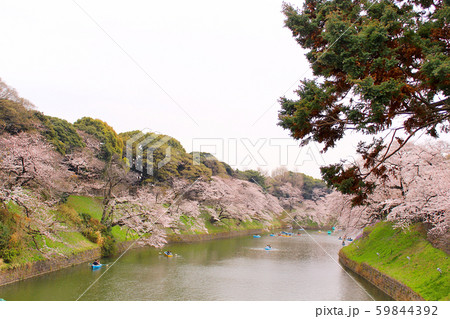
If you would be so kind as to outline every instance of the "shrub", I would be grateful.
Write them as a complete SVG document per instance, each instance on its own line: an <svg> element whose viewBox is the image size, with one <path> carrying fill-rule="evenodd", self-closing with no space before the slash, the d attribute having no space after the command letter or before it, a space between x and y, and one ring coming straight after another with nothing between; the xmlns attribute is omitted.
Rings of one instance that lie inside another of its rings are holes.
<svg viewBox="0 0 450 319"><path fill-rule="evenodd" d="M5 263L11 263L16 256L19 255L19 250L12 244L17 244L18 235L19 234L15 233L11 235L12 231L10 227L0 222L0 258L2 258Z"/></svg>
<svg viewBox="0 0 450 319"><path fill-rule="evenodd" d="M70 194L66 192L63 192L61 195L60 199L60 203L63 204L67 203L68 197L69 199Z"/></svg>
<svg viewBox="0 0 450 319"><path fill-rule="evenodd" d="M19 255L19 251L17 249L13 248L8 248L0 251L0 256L6 264L7 263L11 263L15 257Z"/></svg>
<svg viewBox="0 0 450 319"><path fill-rule="evenodd" d="M100 232L96 231L91 228L87 228L81 231L82 235L88 239L90 241L94 243L100 243L101 236Z"/></svg>
<svg viewBox="0 0 450 319"><path fill-rule="evenodd" d="M8 248L10 239L11 237L11 232L9 227L0 222L0 252L7 248Z"/></svg>
<svg viewBox="0 0 450 319"><path fill-rule="evenodd" d="M101 246L101 253L102 257L108 257L114 255L117 251L117 249L114 238L110 235L105 235L103 238L103 240Z"/></svg>
<svg viewBox="0 0 450 319"><path fill-rule="evenodd" d="M63 204L58 205L57 213L58 217L63 221L78 225L82 224L82 219L78 213L73 208Z"/></svg>
<svg viewBox="0 0 450 319"><path fill-rule="evenodd" d="M85 213L79 213L79 217L81 218L81 221L84 226L81 232L84 237L85 237L92 242L100 245L101 247L103 244L104 239L102 236L103 233L107 233L105 226L100 223L101 222L96 219L91 217L89 214Z"/></svg>

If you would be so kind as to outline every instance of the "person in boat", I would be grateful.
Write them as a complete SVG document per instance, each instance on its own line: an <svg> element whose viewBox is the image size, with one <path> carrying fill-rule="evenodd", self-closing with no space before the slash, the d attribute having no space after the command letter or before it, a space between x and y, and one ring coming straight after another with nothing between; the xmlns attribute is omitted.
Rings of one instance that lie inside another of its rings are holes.
<svg viewBox="0 0 450 319"><path fill-rule="evenodd" d="M100 265L100 264L99 260L95 260L93 263L93 265Z"/></svg>
<svg viewBox="0 0 450 319"><path fill-rule="evenodd" d="M168 255L172 255L172 252L171 251L167 251L166 254Z"/></svg>
<svg viewBox="0 0 450 319"><path fill-rule="evenodd" d="M272 248L271 245L266 245L266 247L271 249Z"/></svg>

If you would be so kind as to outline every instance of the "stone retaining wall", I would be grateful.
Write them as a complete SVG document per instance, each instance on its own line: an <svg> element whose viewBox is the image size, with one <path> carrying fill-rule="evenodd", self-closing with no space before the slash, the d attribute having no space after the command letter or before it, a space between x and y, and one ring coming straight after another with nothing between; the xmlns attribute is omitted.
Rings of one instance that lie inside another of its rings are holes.
<svg viewBox="0 0 450 319"><path fill-rule="evenodd" d="M0 286L30 278L48 273L79 264L89 262L101 258L101 252L100 248L94 248L69 256L59 256L46 260L38 261L20 266L16 268L8 269L0 271ZM133 242L124 242L117 245L117 249L119 253L125 251Z"/></svg>
<svg viewBox="0 0 450 319"><path fill-rule="evenodd" d="M391 297L398 301L422 301L424 300L420 295L404 284L381 272L376 269L365 263L359 263L348 258L342 250L339 253L339 262L345 267L351 270L367 280Z"/></svg>
<svg viewBox="0 0 450 319"><path fill-rule="evenodd" d="M16 268L4 270L0 272L0 286L14 282L26 279L58 270L78 264L91 261L100 258L101 254L100 248L94 248L83 252L66 257L59 256L46 260L38 261L20 266Z"/></svg>

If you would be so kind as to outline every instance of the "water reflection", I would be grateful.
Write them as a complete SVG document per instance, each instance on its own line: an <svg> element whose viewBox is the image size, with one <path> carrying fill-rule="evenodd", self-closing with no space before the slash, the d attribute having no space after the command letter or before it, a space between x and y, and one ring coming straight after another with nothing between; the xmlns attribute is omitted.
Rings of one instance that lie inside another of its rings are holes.
<svg viewBox="0 0 450 319"><path fill-rule="evenodd" d="M378 300L391 300L388 296L357 276L350 277L327 253L337 258L337 253L341 246L337 238L324 234L312 233L313 238L328 252L326 253L308 236L295 236L291 238L263 236L259 239L245 237L191 244L170 245L169 249L177 255L169 259L154 249L143 249L130 251L118 262L83 296L82 300L371 300L368 294ZM6 286L0 287L0 297L9 300L74 300L97 278L106 271L106 267L94 272L85 264ZM263 249L268 243L274 248L269 251Z"/></svg>

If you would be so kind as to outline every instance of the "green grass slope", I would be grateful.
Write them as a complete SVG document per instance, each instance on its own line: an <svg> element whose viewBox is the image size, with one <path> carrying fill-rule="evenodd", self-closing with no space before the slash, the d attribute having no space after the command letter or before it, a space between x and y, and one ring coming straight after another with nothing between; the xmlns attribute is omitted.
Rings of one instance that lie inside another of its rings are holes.
<svg viewBox="0 0 450 319"><path fill-rule="evenodd" d="M99 221L101 220L103 207L102 204L102 198L96 197L78 196L70 195L67 200L66 205L74 209L77 213L82 214L82 213L87 214ZM114 238L120 242L137 238L138 237L134 234L127 233L127 229L118 226L114 226L111 230L111 234L115 237Z"/></svg>
<svg viewBox="0 0 450 319"><path fill-rule="evenodd" d="M391 223L385 222L381 222L364 230L363 236L342 250L348 258L359 263L363 262L375 268L408 286L427 300L450 300L450 262L447 254L441 250L433 247L426 239L426 233L422 225L412 225L409 230L394 229ZM436 269L441 268L442 274Z"/></svg>
<svg viewBox="0 0 450 319"><path fill-rule="evenodd" d="M26 264L47 259L49 255L60 255L69 256L91 249L99 247L97 244L92 242L86 238L77 230L79 218L78 214L64 205L59 205L57 209L51 211L53 218L63 225L67 226L67 229L55 232L55 239L53 240L41 234L37 233L31 235L26 232L24 228L29 219L21 207L9 202L4 209L0 211L0 218L0 224L3 224L3 230L7 229L10 234L7 238L9 244L0 251L0 270L4 269L13 268ZM9 255L4 256L5 252L9 252Z"/></svg>
<svg viewBox="0 0 450 319"><path fill-rule="evenodd" d="M20 243L14 247L15 255L6 262L0 257L0 270L17 267L24 264L47 259L49 255L54 254L69 256L94 248L104 248L97 241L100 234L98 227L102 214L102 198L98 197L80 196L70 195L65 202L60 204L52 211L54 220L66 226L68 230L55 232L56 241L39 234L33 236L27 235L19 229L14 231ZM177 227L177 234L183 235L202 234L214 234L255 229L262 229L267 228L267 224L256 220L243 221L235 219L225 219L212 223L210 214L205 212L197 218L181 215ZM138 237L135 233L131 232L125 227L114 226L108 236L112 236L111 241L117 243L137 239ZM8 203L6 213L18 220L25 218L24 212L16 205ZM281 224L277 219L270 222L270 228L280 228ZM175 234L173 229L167 227L166 232L169 237Z"/></svg>

